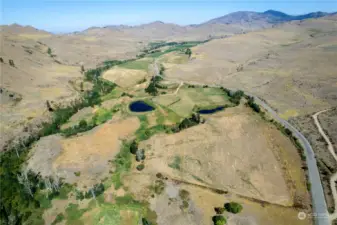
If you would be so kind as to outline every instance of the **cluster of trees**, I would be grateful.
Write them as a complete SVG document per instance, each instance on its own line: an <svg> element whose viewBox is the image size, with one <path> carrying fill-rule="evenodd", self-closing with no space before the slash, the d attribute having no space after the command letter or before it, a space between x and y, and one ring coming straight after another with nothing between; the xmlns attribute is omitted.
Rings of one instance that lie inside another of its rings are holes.
<svg viewBox="0 0 337 225"><path fill-rule="evenodd" d="M161 86L157 83L162 80L162 77L158 76L153 76L151 79L151 80L148 86L145 90L145 92L149 93L151 95L156 96L158 93L157 86ZM161 74L164 70L161 69L160 71L162 72L160 72ZM165 67L160 67L163 68Z"/></svg>
<svg viewBox="0 0 337 225"><path fill-rule="evenodd" d="M229 212L230 213L236 214L241 212L243 208L241 204L234 202L224 203L224 207L216 207L214 208L216 213L216 215L212 217L213 224L216 225L225 225L227 222L226 218L222 215L225 211Z"/></svg>
<svg viewBox="0 0 337 225"><path fill-rule="evenodd" d="M254 98L255 97L249 97L248 95L247 100L248 98L247 105L252 108L255 112L260 113L261 111L259 105L255 103Z"/></svg>
<svg viewBox="0 0 337 225"><path fill-rule="evenodd" d="M228 202L230 203L226 203L225 202L224 207L226 210L227 211L231 213L236 214L241 212L243 208L242 205L236 202Z"/></svg>
<svg viewBox="0 0 337 225"><path fill-rule="evenodd" d="M196 113L193 113L191 117L187 118L184 118L179 124L172 127L171 130L174 133L176 133L184 129L186 129L190 127L194 126L200 123L201 121L200 114Z"/></svg>
<svg viewBox="0 0 337 225"><path fill-rule="evenodd" d="M90 130L96 126L97 125L93 123L91 124L87 123L87 121L85 120L81 120L78 125L73 126L63 130L60 132L66 137L68 137L74 135L78 133L84 132Z"/></svg>
<svg viewBox="0 0 337 225"><path fill-rule="evenodd" d="M239 105L242 97L244 96L244 92L240 90L237 91L233 93L234 92L229 91L229 93L228 93L231 98L230 99L231 102L236 105Z"/></svg>
<svg viewBox="0 0 337 225"><path fill-rule="evenodd" d="M139 149L138 146L138 142L135 140L133 140L130 145L130 153L131 153L135 155L137 163L138 162L143 162L141 161L145 160L146 156L145 158L145 153L144 149ZM143 163L140 164L136 166L137 170L141 171L142 170L143 170L145 166L144 165Z"/></svg>

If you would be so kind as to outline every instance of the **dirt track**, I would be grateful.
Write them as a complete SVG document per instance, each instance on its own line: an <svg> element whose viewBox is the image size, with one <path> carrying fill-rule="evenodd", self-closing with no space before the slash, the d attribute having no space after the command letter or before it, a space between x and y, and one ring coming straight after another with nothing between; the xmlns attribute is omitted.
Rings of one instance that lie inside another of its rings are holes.
<svg viewBox="0 0 337 225"><path fill-rule="evenodd" d="M335 160L337 161L337 156L329 137L324 133L323 128L322 128L318 119L319 114L320 114L329 110L330 109L326 109L318 112L313 115L313 118L318 129L318 130L323 137L327 144L328 145L328 149ZM333 196L335 208L334 212L331 214L330 214L329 218L331 222L336 219L337 219L337 208L336 210L337 202L337 191L335 186L335 182L337 182L337 173L336 173L332 175L330 179L330 184Z"/></svg>

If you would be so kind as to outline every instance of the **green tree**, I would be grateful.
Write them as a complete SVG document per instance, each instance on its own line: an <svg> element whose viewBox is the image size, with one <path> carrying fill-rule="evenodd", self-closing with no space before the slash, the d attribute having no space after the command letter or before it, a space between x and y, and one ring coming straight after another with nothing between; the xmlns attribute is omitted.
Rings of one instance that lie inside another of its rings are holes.
<svg viewBox="0 0 337 225"><path fill-rule="evenodd" d="M185 52L185 54L189 56L190 58L192 53L192 52L190 48L187 48Z"/></svg>
<svg viewBox="0 0 337 225"><path fill-rule="evenodd" d="M156 88L155 83L154 81L151 81L147 88L145 89L145 93L146 92L154 96L158 94L158 92Z"/></svg>
<svg viewBox="0 0 337 225"><path fill-rule="evenodd" d="M231 213L236 214L241 212L243 208L241 204L234 202L228 202L230 203L226 203L225 202L224 207L227 211Z"/></svg>
<svg viewBox="0 0 337 225"><path fill-rule="evenodd" d="M52 51L51 48L48 48L47 53L51 56L52 55Z"/></svg>
<svg viewBox="0 0 337 225"><path fill-rule="evenodd" d="M79 128L83 129L87 127L88 124L87 124L86 120L82 119L79 123Z"/></svg>
<svg viewBox="0 0 337 225"><path fill-rule="evenodd" d="M227 222L225 217L221 215L217 215L212 217L212 222L213 220L214 225L225 225Z"/></svg>

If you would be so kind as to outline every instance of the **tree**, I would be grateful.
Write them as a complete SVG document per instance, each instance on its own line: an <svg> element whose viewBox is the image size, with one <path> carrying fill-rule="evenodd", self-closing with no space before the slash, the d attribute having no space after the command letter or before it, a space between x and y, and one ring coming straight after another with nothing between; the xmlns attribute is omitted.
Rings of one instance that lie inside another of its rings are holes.
<svg viewBox="0 0 337 225"><path fill-rule="evenodd" d="M190 58L192 53L192 52L190 48L187 48L185 52L185 54L189 56Z"/></svg>
<svg viewBox="0 0 337 225"><path fill-rule="evenodd" d="M2 57L0 57L0 62L3 63L4 62Z"/></svg>
<svg viewBox="0 0 337 225"><path fill-rule="evenodd" d="M84 86L82 81L80 84L80 89L82 93L84 90Z"/></svg>
<svg viewBox="0 0 337 225"><path fill-rule="evenodd" d="M138 144L135 140L133 141L132 142L130 146L130 151L132 154L136 154L138 149Z"/></svg>
<svg viewBox="0 0 337 225"><path fill-rule="evenodd" d="M214 209L217 214L223 214L225 210L225 208L221 207L215 207Z"/></svg>
<svg viewBox="0 0 337 225"><path fill-rule="evenodd" d="M15 67L14 61L11 59L9 59L9 62L10 66Z"/></svg>
<svg viewBox="0 0 337 225"><path fill-rule="evenodd" d="M213 220L214 225L225 225L227 221L226 220L224 216L220 215L217 215L212 217L212 222Z"/></svg>
<svg viewBox="0 0 337 225"><path fill-rule="evenodd" d="M51 56L52 56L52 52L51 48L48 48L47 53Z"/></svg>
<svg viewBox="0 0 337 225"><path fill-rule="evenodd" d="M87 124L86 120L82 119L79 123L79 128L84 129L82 128L86 128L88 124Z"/></svg>
<svg viewBox="0 0 337 225"><path fill-rule="evenodd" d="M143 163L138 165L137 165L136 169L139 171L143 170L145 167Z"/></svg>
<svg viewBox="0 0 337 225"><path fill-rule="evenodd" d="M228 202L230 203L226 203L225 202L224 207L227 211L231 213L236 214L241 212L243 208L241 204L234 202Z"/></svg>
<svg viewBox="0 0 337 225"><path fill-rule="evenodd" d="M54 111L52 107L51 106L50 102L47 100L46 103L46 105L48 109L48 111L52 112L53 111Z"/></svg>
<svg viewBox="0 0 337 225"><path fill-rule="evenodd" d="M142 218L142 225L150 225L152 224L145 219L146 218Z"/></svg>
<svg viewBox="0 0 337 225"><path fill-rule="evenodd" d="M152 80L146 89L145 88L145 92L146 92L154 96L158 94L158 92L155 86L155 82L153 81Z"/></svg>
<svg viewBox="0 0 337 225"><path fill-rule="evenodd" d="M160 65L160 70L159 74L162 75L163 75L164 70L165 72L165 67L162 65Z"/></svg>
<svg viewBox="0 0 337 225"><path fill-rule="evenodd" d="M253 97L249 97L247 104L256 112L259 113L261 111L259 105L258 105L254 102L254 98Z"/></svg>

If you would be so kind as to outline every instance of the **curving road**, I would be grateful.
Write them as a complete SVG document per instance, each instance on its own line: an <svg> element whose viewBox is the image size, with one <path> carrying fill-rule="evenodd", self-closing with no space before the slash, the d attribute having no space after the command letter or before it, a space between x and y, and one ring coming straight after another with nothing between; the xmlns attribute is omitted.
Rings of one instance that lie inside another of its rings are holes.
<svg viewBox="0 0 337 225"><path fill-rule="evenodd" d="M331 142L328 136L329 135L326 135L322 128L318 119L318 115L329 110L330 109L328 109L315 113L313 116L314 121L318 129L318 130L326 142L328 146L328 149L335 160L337 161L337 155ZM336 173L332 175L330 179L330 186L331 188L334 201L335 209L333 213L331 214L330 215L330 220L331 222L336 219L337 219L337 191L336 187L335 182L337 182L337 173Z"/></svg>
<svg viewBox="0 0 337 225"><path fill-rule="evenodd" d="M308 169L309 181L311 185L311 189L312 201L314 216L313 214L314 220L316 225L330 225L329 214L328 212L324 194L319 173L317 166L314 152L309 142L298 130L285 120L279 117L277 113L268 105L263 101L254 95L248 94L255 99L255 102L267 110L274 118L276 120L280 123L285 127L292 131L293 135L300 141L305 151L304 152L306 157L306 161Z"/></svg>

